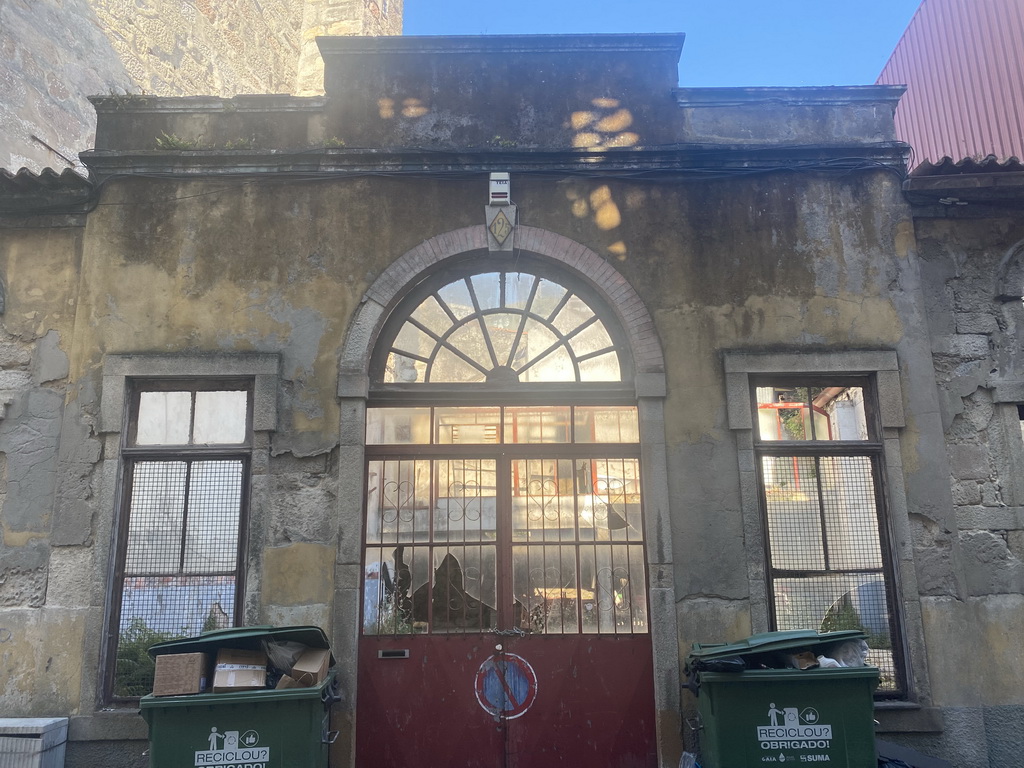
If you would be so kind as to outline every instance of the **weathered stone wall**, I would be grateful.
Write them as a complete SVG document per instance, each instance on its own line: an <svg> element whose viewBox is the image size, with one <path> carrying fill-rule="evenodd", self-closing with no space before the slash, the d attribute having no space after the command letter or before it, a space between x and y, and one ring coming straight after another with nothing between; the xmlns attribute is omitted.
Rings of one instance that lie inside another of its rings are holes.
<svg viewBox="0 0 1024 768"><path fill-rule="evenodd" d="M125 0L7 0L0 7L0 166L8 169L54 167L58 170L78 165L78 153L93 146L95 118L86 96L133 93L163 96L211 95L228 96L244 93L323 93L323 64L314 38L326 34L369 35L402 34L402 0L384 3L349 0L154 0L142 3Z"/></svg>
<svg viewBox="0 0 1024 768"><path fill-rule="evenodd" d="M103 205L90 215L83 247L64 434L84 459L62 463L61 479L70 489L88 485L105 356L130 353L273 352L283 355L278 429L272 434L268 470L254 476L252 533L246 621L350 626L337 596L358 586L358 565L335 566L337 550L356 533L338 523L358 516L359 501L336 495L338 424L346 428L337 400L337 363L348 323L368 285L396 258L439 233L478 224L486 176L465 180L345 179L282 187L276 184L128 179L107 185ZM669 367L665 425L670 474L672 532L682 649L691 642L740 638L754 629L746 563L760 554L745 544L735 444L724 423L725 393L721 349L895 347L911 359L922 343L912 301L903 307L889 296L892 283L917 293L897 181L879 172L837 184L828 178L783 174L679 185L578 178L557 183L517 176L514 196L534 227L551 230L607 256L651 308ZM104 583L113 500L68 493L54 517L69 546L85 548L93 582ZM103 732L112 715L90 710L96 693L96 669L81 660L78 732ZM78 641L84 648L102 632L102 596L91 595ZM908 452L916 457L921 443L938 445L923 413L907 435ZM870 215L849 216L865 200L886 201ZM933 580L948 584L951 562L935 564ZM928 379L908 370L907 386L927 391ZM118 442L113 434L104 455L115 466ZM920 466L910 472L924 487L930 470ZM98 747L83 736L83 756ZM678 222L668 236L664 221ZM733 279L719 279L725 267Z"/></svg>
<svg viewBox="0 0 1024 768"><path fill-rule="evenodd" d="M55 534L53 512L59 484L57 468L75 310L82 231L79 227L38 227L26 229L13 238L0 230L0 268L4 276L5 303L0 320L0 400L4 403L0 425L0 470L3 476L2 509L0 516L0 662L7 671L0 683L0 695L8 712L26 716L43 716L54 711L75 712L80 705L80 684L83 668L82 645L91 598L95 545L86 533L73 542ZM85 482L79 490L84 503L90 501L91 485ZM84 457L91 471L99 456Z"/></svg>
<svg viewBox="0 0 1024 768"><path fill-rule="evenodd" d="M916 219L916 233L928 306L928 319L948 453L956 524L928 527L928 540L936 559L962 560L964 592L961 599L932 594L922 598L936 702L962 705L946 717L951 739L981 729L1000 736L992 740L991 765L1019 761L1019 745L1006 739L1006 724L1024 717L1024 697L1016 681L1007 679L1006 670L1021 664L1020 649L1012 639L1020 636L1024 586L1024 439L1017 405L1024 402L1024 354L1019 337L1024 328L1024 247L1024 225L1017 216L935 218L926 211ZM973 650L963 655L962 645Z"/></svg>

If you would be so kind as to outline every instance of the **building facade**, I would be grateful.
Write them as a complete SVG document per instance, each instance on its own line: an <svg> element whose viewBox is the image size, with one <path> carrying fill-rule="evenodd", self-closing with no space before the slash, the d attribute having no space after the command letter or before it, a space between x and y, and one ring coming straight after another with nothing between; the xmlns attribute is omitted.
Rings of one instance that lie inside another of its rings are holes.
<svg viewBox="0 0 1024 768"><path fill-rule="evenodd" d="M641 766L676 766L683 748L695 748L682 666L692 643L730 641L773 629L862 629L881 677L874 706L881 736L973 768L1013 761L1024 711L1014 638L1020 629L1018 472L1021 458L1019 362L1013 335L1020 310L1020 250L973 273L916 222L903 188L907 148L892 132L901 87L677 89L678 34L456 38L323 38L325 97L97 98L97 149L82 155L91 176L21 173L2 177L4 477L0 650L17 663L3 696L19 714L72 716L69 764L145 765L146 734L131 663L151 640L234 624L321 625L331 638L345 700L335 708L333 765L563 764L566 757ZM499 659L526 681L513 712L491 711L485 679ZM990 268L1002 275L998 296L985 293ZM1006 220L999 242L1024 240Z"/></svg>

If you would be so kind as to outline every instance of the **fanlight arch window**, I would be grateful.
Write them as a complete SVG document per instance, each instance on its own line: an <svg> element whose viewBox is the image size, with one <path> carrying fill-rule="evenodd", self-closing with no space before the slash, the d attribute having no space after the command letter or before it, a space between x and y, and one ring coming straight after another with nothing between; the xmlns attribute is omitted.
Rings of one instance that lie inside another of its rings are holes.
<svg viewBox="0 0 1024 768"><path fill-rule="evenodd" d="M622 382L628 378L631 369L618 326L599 311L600 305L584 285L572 285L565 277L547 272L540 265L518 262L514 268L490 267L444 271L425 282L406 299L381 337L376 356L374 379L378 384L492 384Z"/></svg>

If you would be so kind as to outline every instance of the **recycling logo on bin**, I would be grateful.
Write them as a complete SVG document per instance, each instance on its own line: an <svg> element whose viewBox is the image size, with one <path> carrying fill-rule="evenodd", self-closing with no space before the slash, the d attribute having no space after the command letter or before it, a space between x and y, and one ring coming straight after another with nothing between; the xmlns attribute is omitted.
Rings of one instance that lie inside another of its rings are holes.
<svg viewBox="0 0 1024 768"><path fill-rule="evenodd" d="M829 756L820 752L831 748L833 734L832 725L820 723L820 714L812 707L777 706L775 702L771 702L765 716L768 724L757 726L757 737L761 750L772 753L762 757L762 762L829 762ZM788 755L782 750L818 751L819 754Z"/></svg>
<svg viewBox="0 0 1024 768"><path fill-rule="evenodd" d="M474 684L477 699L481 707L493 717L505 719L514 719L524 714L534 702L537 694L537 677L532 667L525 659L515 654L507 653L493 655L483 662L476 674Z"/></svg>
<svg viewBox="0 0 1024 768"><path fill-rule="evenodd" d="M262 768L270 761L270 748L259 746L260 737L257 731L251 729L240 733L236 730L226 730L222 733L215 724L211 728L207 738L208 749L195 751L195 767L200 768Z"/></svg>

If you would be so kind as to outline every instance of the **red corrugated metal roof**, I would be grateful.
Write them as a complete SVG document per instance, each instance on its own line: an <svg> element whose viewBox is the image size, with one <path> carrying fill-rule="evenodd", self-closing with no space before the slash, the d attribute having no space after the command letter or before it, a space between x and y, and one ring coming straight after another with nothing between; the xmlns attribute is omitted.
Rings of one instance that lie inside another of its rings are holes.
<svg viewBox="0 0 1024 768"><path fill-rule="evenodd" d="M878 79L878 84L904 84L909 87L896 113L896 134L914 148L912 166L926 161L937 164L943 157L981 159L993 154L1000 161L1024 156L1024 2L1020 0L924 0Z"/></svg>

